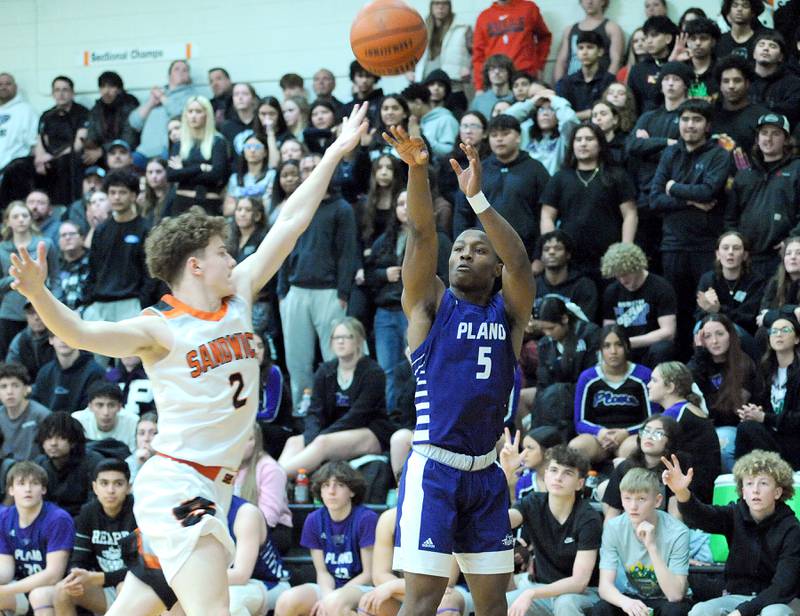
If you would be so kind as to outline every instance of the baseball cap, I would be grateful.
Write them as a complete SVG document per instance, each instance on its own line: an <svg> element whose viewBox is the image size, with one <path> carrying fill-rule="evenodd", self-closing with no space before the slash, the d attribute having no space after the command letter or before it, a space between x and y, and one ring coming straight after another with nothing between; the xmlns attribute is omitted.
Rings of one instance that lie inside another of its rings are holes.
<svg viewBox="0 0 800 616"><path fill-rule="evenodd" d="M122 139L115 139L106 145L106 151L110 151L113 147L122 147L128 151L128 152L132 151L130 144L126 141Z"/></svg>
<svg viewBox="0 0 800 616"><path fill-rule="evenodd" d="M767 125L773 125L777 126L786 132L787 136L791 134L789 120L782 114L772 113L761 115L757 123L757 128Z"/></svg>
<svg viewBox="0 0 800 616"><path fill-rule="evenodd" d="M94 175L95 175L101 178L105 178L106 172L103 168L95 165L87 168L84 172L84 177L88 177Z"/></svg>

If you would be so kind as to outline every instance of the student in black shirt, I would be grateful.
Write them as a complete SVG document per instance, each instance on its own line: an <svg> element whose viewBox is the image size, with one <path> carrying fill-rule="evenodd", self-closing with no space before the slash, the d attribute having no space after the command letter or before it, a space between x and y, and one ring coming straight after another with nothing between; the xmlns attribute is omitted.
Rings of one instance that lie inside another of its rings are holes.
<svg viewBox="0 0 800 616"><path fill-rule="evenodd" d="M603 100L599 100L592 105L591 112L591 122L601 128L608 144L610 162L627 170L628 166L625 154L625 150L628 133L623 131L621 127L622 121L622 115L619 108L607 101Z"/></svg>
<svg viewBox="0 0 800 616"><path fill-rule="evenodd" d="M259 102L258 94L250 83L235 83L232 89L232 105L233 113L224 121L219 130L232 146L235 154L241 154L244 141L241 137L237 138L244 130L252 134L251 128L256 114L256 108Z"/></svg>
<svg viewBox="0 0 800 616"><path fill-rule="evenodd" d="M633 66L629 73L628 84L634 94L640 113L658 108L661 98L658 76L661 67L667 60L675 43L675 39L678 33L677 26L665 15L651 17L646 20L642 28L645 35L645 43L648 56Z"/></svg>
<svg viewBox="0 0 800 616"><path fill-rule="evenodd" d="M795 125L800 119L800 78L792 72L786 69L785 63L789 55L785 40L780 33L767 29L756 37L753 54L755 78L752 84L751 96L754 101L763 104L773 112L787 117L791 125Z"/></svg>
<svg viewBox="0 0 800 616"><path fill-rule="evenodd" d="M571 236L559 228L542 235L539 239L538 248L544 268L543 273L536 276L536 297L534 301L534 319L538 319L539 310L545 296L555 296L575 304L581 308L588 319L594 321L598 307L598 292L594 282L581 274L569 265L576 246Z"/></svg>
<svg viewBox="0 0 800 616"><path fill-rule="evenodd" d="M92 489L96 497L84 505L75 521L76 529L76 541L69 564L69 574L55 586L41 588L37 592L45 594L56 613L74 613L75 607L81 607L93 613L102 614L108 610L116 597L117 588L124 580L127 568L123 561L120 541L135 531L136 524L133 514L133 499L130 493L130 472L127 463L114 459L105 459L97 465L93 474ZM46 614L41 607L37 612Z"/></svg>
<svg viewBox="0 0 800 616"><path fill-rule="evenodd" d="M632 184L623 170L609 164L608 149L602 130L592 123L585 122L573 131L563 168L550 179L541 198L542 205L540 230L543 234L555 230L557 219L560 228L574 237L581 238L572 257L574 267L591 278L599 280L600 259L610 245L620 241L630 243L634 241L638 217L635 202L635 192Z"/></svg>
<svg viewBox="0 0 800 616"><path fill-rule="evenodd" d="M765 8L763 0L723 0L720 12L724 19L730 25L731 30L722 35L717 46L717 57L722 58L732 54L748 59L752 57L756 35L764 28L758 19Z"/></svg>
<svg viewBox="0 0 800 616"><path fill-rule="evenodd" d="M721 35L719 27L711 20L704 17L687 21L683 27L683 31L679 40L685 40L685 46L689 53L689 60L685 63L693 70L694 78L688 93L689 98L701 98L710 102L713 101L719 87L715 77L714 65L715 59L715 49Z"/></svg>
<svg viewBox="0 0 800 616"><path fill-rule="evenodd" d="M588 460L581 454L562 444L548 450L545 477L547 492L531 492L511 507L509 514L512 528L520 526L532 549L535 569L534 577L519 585L518 589L508 594L509 616L524 616L533 604L551 613L575 613L588 609L598 601L596 564L602 535L602 522L600 514L593 509L588 500L579 498L589 466ZM518 437L512 442L506 429L506 447L517 447Z"/></svg>
<svg viewBox="0 0 800 616"><path fill-rule="evenodd" d="M616 81L614 76L602 68L602 60L605 53L605 44L602 36L595 31L580 31L577 37L577 57L581 64L581 68L575 72L567 75L558 81L556 85L556 93L570 102L580 120L588 120L591 114L591 106L594 101L599 100L603 92L608 86Z"/></svg>

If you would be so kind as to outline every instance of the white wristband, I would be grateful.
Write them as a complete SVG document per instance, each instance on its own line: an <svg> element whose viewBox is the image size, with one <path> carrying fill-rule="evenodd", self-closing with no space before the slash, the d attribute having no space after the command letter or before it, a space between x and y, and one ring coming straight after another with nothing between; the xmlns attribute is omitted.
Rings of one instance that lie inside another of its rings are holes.
<svg viewBox="0 0 800 616"><path fill-rule="evenodd" d="M483 192L481 191L475 195L471 197L467 197L468 202L476 214L480 214L491 207Z"/></svg>

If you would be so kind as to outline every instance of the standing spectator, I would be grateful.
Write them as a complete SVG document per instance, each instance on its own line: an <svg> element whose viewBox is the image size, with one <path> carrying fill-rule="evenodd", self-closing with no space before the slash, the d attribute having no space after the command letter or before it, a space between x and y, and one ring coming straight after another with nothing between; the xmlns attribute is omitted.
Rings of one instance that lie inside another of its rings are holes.
<svg viewBox="0 0 800 616"><path fill-rule="evenodd" d="M496 54L487 58L483 66L481 75L485 85L485 90L475 96L471 104L472 109L481 113L488 118L492 118L492 111L496 103L500 101L514 102L514 97L511 87L511 77L515 70L515 66L509 57L503 54ZM518 2L526 2L530 0L514 0Z"/></svg>
<svg viewBox="0 0 800 616"><path fill-rule="evenodd" d="M438 107L433 107L431 99L431 93L427 85L411 84L401 93L409 104L411 115L419 121L422 135L427 141L430 147L433 160L440 160L453 149L459 128L459 123L450 110L442 106Z"/></svg>
<svg viewBox="0 0 800 616"><path fill-rule="evenodd" d="M170 214L176 217L194 205L202 206L210 215L219 215L222 210L222 191L228 179L228 146L225 140L216 130L212 120L213 114L209 101L200 95L188 98L181 117L180 141L172 145L168 162L167 181L176 183L176 196L170 207Z"/></svg>
<svg viewBox="0 0 800 616"><path fill-rule="evenodd" d="M138 135L128 122L128 118L131 112L139 106L138 100L132 95L125 91L122 78L114 71L104 71L98 78L98 87L100 95L91 109L86 126L87 130L82 157L83 165L96 165L103 155L104 149L108 144L117 139L121 139L132 144L138 144Z"/></svg>
<svg viewBox="0 0 800 616"><path fill-rule="evenodd" d="M673 358L676 323L677 301L674 290L667 280L648 271L647 258L637 245L620 243L611 246L603 257L601 266L603 278L617 278L605 290L603 301L603 325L617 324L621 326L630 340L631 359L650 367Z"/></svg>
<svg viewBox="0 0 800 616"><path fill-rule="evenodd" d="M0 515L0 558L3 570L0 608L7 613L26 614L30 608L29 597L33 602L33 607L36 612L41 604L37 603L32 591L55 584L65 575L68 560L75 541L75 527L70 515L58 506L44 501L43 497L52 486L46 473L40 466L31 462L19 462L12 467L7 478L8 490L14 501L14 505L4 509Z"/></svg>
<svg viewBox="0 0 800 616"><path fill-rule="evenodd" d="M541 198L542 205L540 230L542 234L555 230L557 221L559 228L574 237L583 237L572 257L572 263L577 270L596 281L600 281L600 262L608 247L617 242L633 243L636 234L637 218L634 187L623 170L610 164L607 144L600 127L586 121L572 132L564 167L550 179ZM583 235L588 228L592 228L591 238Z"/></svg>
<svg viewBox="0 0 800 616"><path fill-rule="evenodd" d="M303 130L303 142L310 152L322 156L327 148L334 142L335 138L334 131L336 130L337 120L336 112L334 107L331 103L323 101L315 101L309 108L308 115L310 122Z"/></svg>
<svg viewBox="0 0 800 616"><path fill-rule="evenodd" d="M112 211L111 217L97 227L92 239L89 258L90 272L87 284L87 295L90 302L84 313L84 319L92 321L104 320L115 322L138 315L142 307L148 305L153 284L146 270L144 256L144 241L150 227L137 212L135 201L139 183L136 177L124 171L116 171L106 177L104 188L108 195ZM119 263L124 263L126 267L120 267Z"/></svg>
<svg viewBox="0 0 800 616"><path fill-rule="evenodd" d="M140 417L136 427L136 446L131 455L124 459L130 470L130 483L133 483L138 472L146 461L156 453L152 447L152 441L158 431L157 427L158 415L154 412L145 412Z"/></svg>
<svg viewBox="0 0 800 616"><path fill-rule="evenodd" d="M300 169L299 170L300 161L295 159L287 159L279 164L276 174L277 176L277 181L273 182L272 191L269 201L268 214L268 227L274 225L280 213L282 205L288 198L297 189L301 182Z"/></svg>
<svg viewBox="0 0 800 616"><path fill-rule="evenodd" d="M716 56L715 49L721 35L719 28L715 22L704 17L687 21L683 27L671 56L671 60L681 53L682 48L690 55L687 64L693 70L694 78L688 92L688 98L699 98L712 102L719 89L719 84L715 77L714 65Z"/></svg>
<svg viewBox="0 0 800 616"><path fill-rule="evenodd" d="M223 214L230 215L235 208L237 200L244 197L254 197L262 200L272 189L275 179L280 154L279 153L273 131L268 127L268 139L255 134L250 134L244 141L242 154L236 160L235 172L230 176L226 190L226 196L223 208Z"/></svg>
<svg viewBox="0 0 800 616"><path fill-rule="evenodd" d="M336 85L335 75L329 69L321 68L314 73L312 80L312 88L317 101L321 101L328 102L333 105L338 117L341 117L341 110L344 104L333 95Z"/></svg>
<svg viewBox="0 0 800 616"><path fill-rule="evenodd" d="M190 68L187 61L179 59L171 62L168 71L168 84L165 90L157 85L152 88L147 101L132 111L128 118L131 127L140 134L140 142L136 152L146 160L154 156L163 155L168 146L167 126L170 118L180 115L187 101L198 93L191 81ZM209 116L209 121L213 120L213 113Z"/></svg>
<svg viewBox="0 0 800 616"><path fill-rule="evenodd" d="M750 259L754 271L766 278L772 275L781 261L780 252L788 237L800 235L800 160L793 158L789 144L789 123L786 117L769 112L758 119L755 145L752 156L752 165L738 171L734 179L725 214L725 221L728 226L739 229L750 241Z"/></svg>
<svg viewBox="0 0 800 616"><path fill-rule="evenodd" d="M365 102L369 103L368 116L371 128L377 126L380 109L379 103L383 98L384 94L382 89L376 87L377 82L380 80L380 76L371 73L362 67L358 60L353 60L350 65L349 70L349 77L353 87L353 91L354 95L352 100L345 104L341 110L341 117L349 117L355 105Z"/></svg>
<svg viewBox="0 0 800 616"><path fill-rule="evenodd" d="M520 150L520 125L513 117L503 114L490 120L488 130L491 155L482 161L481 189L496 211L511 225L521 238L528 252L529 257L533 256L539 234L540 211L539 202L548 180L548 174L543 165ZM464 230L475 227L480 229L480 222L464 196L459 193L454 210L453 233L455 238Z"/></svg>
<svg viewBox="0 0 800 616"><path fill-rule="evenodd" d="M620 130L627 134L631 132L638 118L635 99L633 93L627 85L617 82L608 86L601 96L601 100L612 105L619 111L620 117Z"/></svg>
<svg viewBox="0 0 800 616"><path fill-rule="evenodd" d="M656 16L666 16L668 12L667 4L666 0L645 0L644 5L645 17L648 18Z"/></svg>
<svg viewBox="0 0 800 616"><path fill-rule="evenodd" d="M57 254L59 235L59 229L60 223L64 216L66 208L62 205L53 205L51 200L47 193L37 189L28 194L25 200L25 203L29 210L31 215L33 224L35 224L40 234L49 240Z"/></svg>
<svg viewBox="0 0 800 616"><path fill-rule="evenodd" d="M577 43L576 56L579 62L579 67L574 71L569 73L559 80L556 85L557 94L567 99L580 120L590 119L591 114L591 107L594 102L599 99L603 91L611 84L615 82L615 76L603 69L602 60L605 54L604 41L598 33L593 31L588 31L577 34Z"/></svg>
<svg viewBox="0 0 800 616"><path fill-rule="evenodd" d="M647 55L647 51L645 42L646 38L642 28L637 28L631 33L628 45L625 54L625 60L626 64L617 71L616 76L619 83L626 84L628 79L631 68L643 60Z"/></svg>
<svg viewBox="0 0 800 616"><path fill-rule="evenodd" d="M84 430L87 440L96 441L107 439L114 439L124 444L130 452L136 451L136 430L138 419L136 415L123 410L124 397L122 391L116 384L101 380L93 383L89 388L87 394L88 403L87 408L74 411L71 415L80 422Z"/></svg>
<svg viewBox="0 0 800 616"><path fill-rule="evenodd" d="M209 86L213 95L210 102L214 111L214 119L216 127L221 127L225 121L235 117L232 93L233 85L229 74L227 70L221 67L213 67L207 73Z"/></svg>
<svg viewBox="0 0 800 616"><path fill-rule="evenodd" d="M447 106L464 111L469 106L465 90L468 86L471 72L471 54L473 34L471 26L457 21L450 0L431 0L429 13L425 20L428 33L428 42L424 54L415 67L414 82L424 82L433 70L442 70L449 78L453 90L446 100Z"/></svg>
<svg viewBox="0 0 800 616"><path fill-rule="evenodd" d="M31 460L41 452L36 441L36 432L41 421L50 414L50 410L33 400L27 399L31 381L26 369L19 364L3 363L0 368L0 424L3 440L1 455L10 456L17 460Z"/></svg>
<svg viewBox="0 0 800 616"><path fill-rule="evenodd" d="M233 148L234 154L241 155L244 135L241 134L248 130L248 134L252 134L252 126L256 113L256 108L259 102L258 94L250 83L235 83L232 90L232 100L233 112L230 117L225 120L219 129L219 131Z"/></svg>
<svg viewBox="0 0 800 616"><path fill-rule="evenodd" d="M615 74L619 71L623 64L624 42L624 33L618 24L605 17L605 12L610 4L610 0L579 0L585 15L583 19L565 28L562 35L553 71L553 80L557 82L565 76L581 70L581 62L578 56L578 37L585 32L593 32L601 37L603 53L601 58L599 70Z"/></svg>
<svg viewBox="0 0 800 616"><path fill-rule="evenodd" d="M677 26L666 16L655 16L647 19L642 28L645 35L645 44L648 56L632 67L628 79L628 85L634 93L638 109L643 113L657 108L660 102L661 94L660 82L656 76L663 78L664 74L660 69L667 60L675 43L675 39L678 34ZM692 82L691 77L687 82L687 86ZM690 76L692 71L687 67Z"/></svg>
<svg viewBox="0 0 800 616"><path fill-rule="evenodd" d="M50 342L55 352L55 358L40 369L33 387L31 397L53 411L62 411L70 413L76 410L85 408L88 402L88 389L93 382L103 379L104 371L94 360L91 353L72 348L55 335L50 332Z"/></svg>
<svg viewBox="0 0 800 616"><path fill-rule="evenodd" d="M68 220L60 224L59 231L59 255L58 292L56 293L69 308L82 312L86 302L85 290L89 274L89 253L84 246L84 236L77 224Z"/></svg>
<svg viewBox="0 0 800 616"><path fill-rule="evenodd" d="M509 58L517 69L536 75L542 71L549 54L552 36L536 4L530 0L495 0L491 6L481 12L476 21L473 44L473 77L476 91L485 91L488 87L484 65L488 58L496 54L503 54Z"/></svg>
<svg viewBox="0 0 800 616"><path fill-rule="evenodd" d="M764 12L765 8L763 0L723 0L720 12L723 18L730 27L730 31L723 34L717 46L717 57L723 58L729 55L735 55L748 59L752 58L755 45L755 39L757 34L764 29L758 18Z"/></svg>
<svg viewBox="0 0 800 616"><path fill-rule="evenodd" d="M0 115L5 118L0 137L0 208L6 207L8 203L16 199L23 199L33 187L34 172L33 155L37 140L38 115L34 109L18 92L16 83L12 75L2 72L0 76Z"/></svg>
<svg viewBox="0 0 800 616"><path fill-rule="evenodd" d="M40 368L55 357L53 348L49 341L49 332L31 303L27 301L23 308L27 322L27 326L15 336L12 341L5 359L6 363L16 363L25 367L31 380L35 380Z"/></svg>
<svg viewBox="0 0 800 616"><path fill-rule="evenodd" d="M304 86L304 80L298 73L285 73L280 78L278 84L282 91L284 101L288 100L289 98L296 97L307 99L307 93Z"/></svg>
<svg viewBox="0 0 800 616"><path fill-rule="evenodd" d="M776 31L767 30L756 36L753 54L755 75L751 89L751 96L754 102L760 103L769 108L772 112L786 116L789 120L790 125L794 126L800 119L800 77L787 69L785 65L789 55L789 51L784 38Z"/></svg>
<svg viewBox="0 0 800 616"><path fill-rule="evenodd" d="M605 140L608 145L610 163L626 170L626 174L630 175L627 171L628 166L625 154L625 150L628 134L621 130L622 117L618 108L606 101L600 100L593 104L591 108L591 122L599 127L605 136Z"/></svg>
<svg viewBox="0 0 800 616"><path fill-rule="evenodd" d="M693 301L701 276L713 267L715 242L723 223L725 203L725 189L730 167L730 154L709 136L713 110L711 104L703 100L689 99L678 108L680 139L678 143L667 148L661 158L652 183L650 198L651 209L663 214L661 253L664 276L673 286L679 302L677 339L679 348L686 350L690 341L693 322Z"/></svg>
<svg viewBox="0 0 800 616"><path fill-rule="evenodd" d="M11 254L19 254L19 249L23 247L32 255L37 253L37 247L40 242L44 242L47 250L48 288L56 290L58 277L58 259L56 251L49 239L41 237L38 233L38 228L34 225L29 207L20 201L8 205L3 215L3 228L0 234L0 287L0 357L5 357L15 335L24 329L27 321L24 310L26 299L11 287L12 278L8 273L11 266Z"/></svg>
<svg viewBox="0 0 800 616"><path fill-rule="evenodd" d="M282 105L282 112L289 134L302 143L304 137L303 133L309 122L309 118L310 106L304 97L296 95L292 95L285 99Z"/></svg>
<svg viewBox="0 0 800 616"><path fill-rule="evenodd" d="M87 133L86 126L89 115L88 109L74 100L74 82L68 77L61 75L52 80L52 95L56 105L43 113L39 122L39 135L35 151L34 162L38 176L44 176L40 181L44 184L51 199L58 204L70 204L79 194L81 181L80 170L80 156Z"/></svg>

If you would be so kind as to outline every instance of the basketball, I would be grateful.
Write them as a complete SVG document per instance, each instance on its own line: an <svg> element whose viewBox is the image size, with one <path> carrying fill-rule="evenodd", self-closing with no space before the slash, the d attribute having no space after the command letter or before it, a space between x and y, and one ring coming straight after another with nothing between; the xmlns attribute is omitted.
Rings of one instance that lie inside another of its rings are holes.
<svg viewBox="0 0 800 616"><path fill-rule="evenodd" d="M401 0L375 0L359 11L352 24L350 34L351 47L356 58L367 71L381 76L396 75L413 70L423 53L427 43L427 30L423 19L418 12Z"/></svg>

